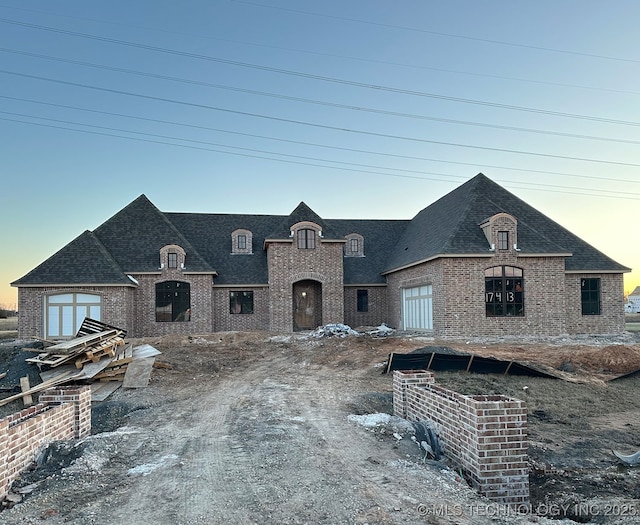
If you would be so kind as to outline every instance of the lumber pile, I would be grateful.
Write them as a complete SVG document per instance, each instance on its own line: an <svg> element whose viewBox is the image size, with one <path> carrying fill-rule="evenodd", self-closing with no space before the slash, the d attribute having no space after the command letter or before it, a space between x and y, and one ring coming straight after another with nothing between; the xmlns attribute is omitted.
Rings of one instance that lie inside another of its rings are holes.
<svg viewBox="0 0 640 525"><path fill-rule="evenodd" d="M37 365L43 382L33 387L23 387L21 393L0 400L0 406L19 398L27 399L28 395L39 392L48 388L70 382L82 381L91 383L93 400L101 400L124 384L128 388L138 388L147 386L155 357L161 352L148 345L134 347L125 341L126 331L86 317L75 338L62 342L49 344L36 356L25 359L29 363Z"/></svg>
<svg viewBox="0 0 640 525"><path fill-rule="evenodd" d="M86 317L74 339L55 344L46 347L44 352L35 357L27 358L26 361L40 366L44 365L53 368L73 362L78 369L83 368L84 364L91 362L96 363L103 357L115 357L117 348L123 344L126 331Z"/></svg>

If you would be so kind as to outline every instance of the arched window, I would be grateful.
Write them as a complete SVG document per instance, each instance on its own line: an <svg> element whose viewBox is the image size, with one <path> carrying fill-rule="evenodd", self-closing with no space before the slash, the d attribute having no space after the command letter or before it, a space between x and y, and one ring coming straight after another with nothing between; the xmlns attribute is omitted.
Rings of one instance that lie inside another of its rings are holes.
<svg viewBox="0 0 640 525"><path fill-rule="evenodd" d="M101 298L99 295L82 293L70 293L56 294L50 295L46 297L45 313L46 329L46 337L50 338L63 337L70 337L74 336L86 317L101 321Z"/></svg>
<svg viewBox="0 0 640 525"><path fill-rule="evenodd" d="M190 321L191 317L190 292L190 284L186 282L176 281L165 281L156 284L156 322L183 322Z"/></svg>
<svg viewBox="0 0 640 525"><path fill-rule="evenodd" d="M513 316L524 316L524 284L523 269L510 266L495 266L485 270L485 296L486 314L488 317Z"/></svg>
<svg viewBox="0 0 640 525"><path fill-rule="evenodd" d="M315 249L316 245L316 231L312 229L308 228L304 228L297 231L297 247L300 249Z"/></svg>

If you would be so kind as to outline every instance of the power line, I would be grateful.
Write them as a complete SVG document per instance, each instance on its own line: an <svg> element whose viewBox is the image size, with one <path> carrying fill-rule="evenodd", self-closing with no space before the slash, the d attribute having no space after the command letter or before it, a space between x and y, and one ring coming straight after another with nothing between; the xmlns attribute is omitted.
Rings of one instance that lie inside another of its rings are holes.
<svg viewBox="0 0 640 525"><path fill-rule="evenodd" d="M433 93L391 87L336 78L273 67L198 54L104 37L17 21L4 18L0 18L0 23L4 23L16 25L99 41L174 55L258 70L351 86L407 95L496 108L584 120L632 126L640 126L640 123L607 118L561 112L536 108L498 103L487 101L450 96Z"/></svg>
<svg viewBox="0 0 640 525"><path fill-rule="evenodd" d="M366 63L388 65L405 68L432 71L462 75L543 85L586 90L640 95L638 91L600 87L558 82L546 81L538 79L516 77L436 67L385 60L367 58L314 51L288 47L218 37L206 34L162 29L156 27L142 26L107 20L67 15L39 10L20 8L13 6L0 6L0 7L32 13L38 13L67 19L93 22L101 24L112 25L134 29L138 31L143 30L181 36L186 36L190 38L198 38L267 49L272 49L303 54L355 61Z"/></svg>
<svg viewBox="0 0 640 525"><path fill-rule="evenodd" d="M436 117L411 113L389 111L368 107L337 103L267 92L188 79L93 63L69 59L5 48L0 48L0 52L4 52L59 62L151 78L207 87L230 91L322 106L376 114L459 125L482 127L502 130L590 140L640 145L640 141L563 132L494 124Z"/></svg>
<svg viewBox="0 0 640 525"><path fill-rule="evenodd" d="M287 123L307 126L349 133L423 143L434 144L453 147L459 147L480 150L568 160L623 166L640 167L640 164L598 159L593 159L508 149L440 141L397 135L387 134L327 125L248 112L233 110L203 104L181 101L167 98L141 94L61 80L4 70L0 70L0 73L78 87L111 93L176 104L216 111Z"/></svg>
<svg viewBox="0 0 640 525"><path fill-rule="evenodd" d="M464 162L389 153L378 151L328 145L249 133L211 127L144 117L134 115L97 110L93 109L8 96L0 94L0 98L80 111L164 124L179 126L241 136L322 148L343 151L412 160L416 160L478 167L477 163ZM482 164L487 168L555 175L585 179L601 180L609 182L620 182L628 184L640 184L640 180L617 179L615 178L573 174L572 173L538 170L518 167Z"/></svg>
<svg viewBox="0 0 640 525"><path fill-rule="evenodd" d="M314 16L364 24L373 26L389 28L434 35L450 38L460 39L485 43L529 49L541 51L566 54L600 59L633 63L640 63L640 60L603 55L552 48L511 42L450 33L441 32L405 26L401 26L385 23L373 22L352 18L307 11L296 9L270 5L244 0L230 0L236 3L244 4Z"/></svg>
<svg viewBox="0 0 640 525"><path fill-rule="evenodd" d="M415 175L388 173L357 169L352 166L369 167L388 170L405 171L415 173L424 173L451 178L462 178L458 176L438 173L373 166L294 155L218 144L195 140L164 136L155 134L123 130L101 126L75 123L53 119L47 119L40 117L26 116L30 118L35 118L107 130L186 142L192 142L203 146L194 146L152 139L126 136L89 130L71 128L49 124L4 118L0 117L0 120L52 128L137 141L207 151L238 156L318 167L395 177L423 180L443 181L444 180ZM522 184L541 187L528 189L557 193L588 196L619 198L630 200L640 200L638 193L620 192L608 190L592 190L596 193L585 193L585 189L581 188L582 191L563 191L567 189L575 190L575 188L565 186L549 185L516 181L515 184ZM294 158L348 165L349 168L305 162L298 160L280 159L249 153L240 153L208 148L203 145L210 145L259 153ZM548 187L556 188L552 190L544 189ZM603 193L609 193L612 195L600 195Z"/></svg>

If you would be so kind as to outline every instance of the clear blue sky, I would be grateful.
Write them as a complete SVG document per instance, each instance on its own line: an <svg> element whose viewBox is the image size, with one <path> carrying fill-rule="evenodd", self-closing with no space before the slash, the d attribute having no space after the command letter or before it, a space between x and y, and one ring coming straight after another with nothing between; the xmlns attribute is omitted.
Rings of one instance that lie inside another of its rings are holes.
<svg viewBox="0 0 640 525"><path fill-rule="evenodd" d="M325 218L409 218L480 171L625 266L640 268L640 53L637 41L640 2L578 0L525 2L333 0L310 2L287 0L227 1L112 0L108 2L0 0L0 121L2 172L0 203L4 218L1 231L0 305L14 306L18 292L9 285L84 231L94 229L143 192L162 211L229 213L289 214L301 200ZM640 284L638 270L625 276L625 290Z"/></svg>

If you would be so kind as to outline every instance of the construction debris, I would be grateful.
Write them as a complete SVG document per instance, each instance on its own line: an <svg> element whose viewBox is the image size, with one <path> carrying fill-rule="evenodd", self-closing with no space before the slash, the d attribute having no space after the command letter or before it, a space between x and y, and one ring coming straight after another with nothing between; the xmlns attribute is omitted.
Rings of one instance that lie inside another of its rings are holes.
<svg viewBox="0 0 640 525"><path fill-rule="evenodd" d="M316 329L309 334L311 337L318 338L336 336L341 337L345 337L348 335L352 335L357 336L361 334L348 326L340 323L334 323L321 326Z"/></svg>
<svg viewBox="0 0 640 525"><path fill-rule="evenodd" d="M92 382L92 400L97 401L103 400L121 386L128 388L139 388L147 386L155 358L160 352L149 345L134 347L125 341L126 331L90 318L85 318L75 338L61 342L46 341L44 349L37 356L27 358L26 362L37 365L40 370L41 383L30 388L27 381L21 381L22 389L20 393L0 400L0 406L21 398L28 402L30 395L51 387L74 381ZM132 371L128 372L131 365Z"/></svg>

